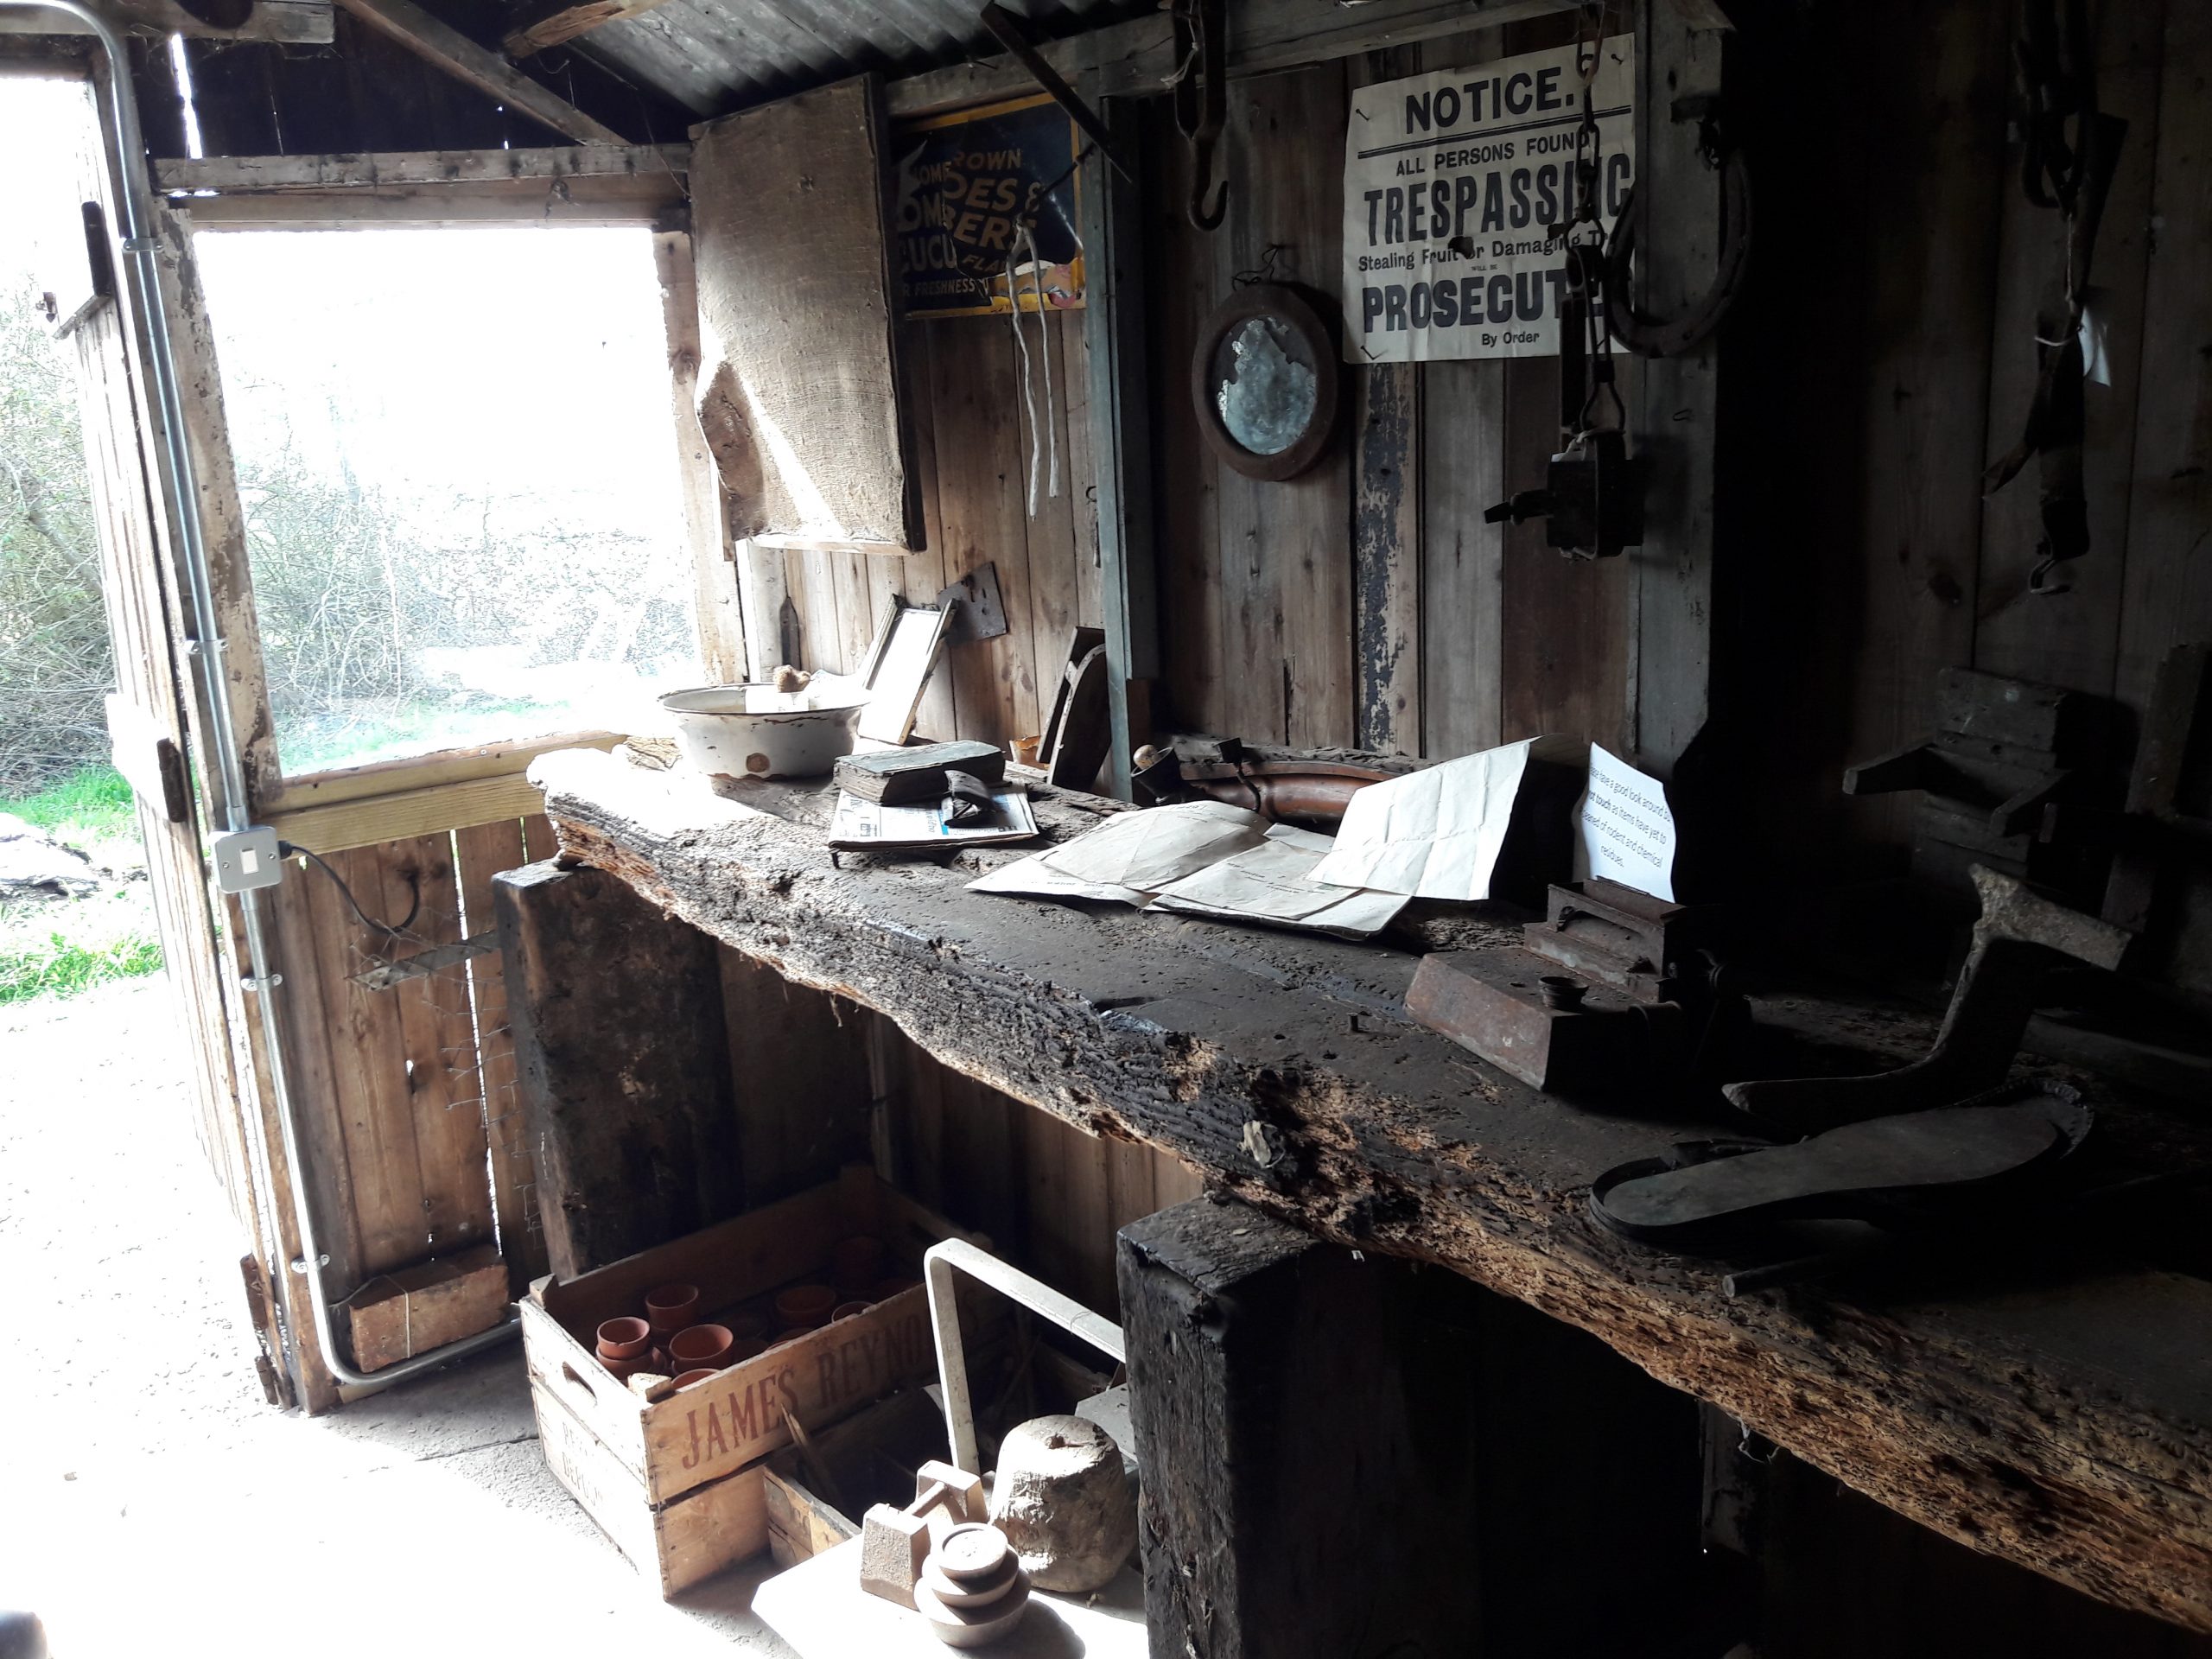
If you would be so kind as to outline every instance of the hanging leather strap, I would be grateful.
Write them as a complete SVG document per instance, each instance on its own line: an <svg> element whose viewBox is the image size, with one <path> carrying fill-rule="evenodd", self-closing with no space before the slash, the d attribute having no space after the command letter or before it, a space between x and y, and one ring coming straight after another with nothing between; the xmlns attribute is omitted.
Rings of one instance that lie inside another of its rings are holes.
<svg viewBox="0 0 2212 1659"><path fill-rule="evenodd" d="M2017 57L2028 117L2024 127L2023 191L2031 204L2060 210L2068 222L2063 268L2034 322L2038 375L2021 437L1985 474L1984 493L1993 493L2018 476L2031 457L2039 458L2041 537L2029 590L2040 594L2063 593L2069 584L2051 575L2060 565L2085 555L2091 548L2082 462L2086 431L2086 365L2081 334L2095 243L2128 124L2098 110L2085 0L2064 0L2064 29L2060 29L2060 0L2024 0Z"/></svg>

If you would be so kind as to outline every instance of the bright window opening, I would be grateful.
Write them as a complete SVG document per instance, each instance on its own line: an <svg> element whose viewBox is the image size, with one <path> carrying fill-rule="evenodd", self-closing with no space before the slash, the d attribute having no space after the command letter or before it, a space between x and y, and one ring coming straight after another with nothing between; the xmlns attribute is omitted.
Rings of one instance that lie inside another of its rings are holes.
<svg viewBox="0 0 2212 1659"><path fill-rule="evenodd" d="M474 229L202 232L194 239L220 366L280 760L287 777L461 747L586 730L634 728L651 696L699 679L699 649L673 435L667 351L650 232L643 229Z"/></svg>

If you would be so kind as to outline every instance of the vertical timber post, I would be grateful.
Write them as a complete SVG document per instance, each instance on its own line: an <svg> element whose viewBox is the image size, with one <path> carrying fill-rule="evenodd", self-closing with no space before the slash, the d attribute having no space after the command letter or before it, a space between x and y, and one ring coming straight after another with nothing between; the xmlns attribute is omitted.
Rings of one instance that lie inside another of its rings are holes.
<svg viewBox="0 0 2212 1659"><path fill-rule="evenodd" d="M1113 792L1120 799L1131 799L1130 759L1135 747L1150 738L1150 689L1160 671L1141 198L1136 186L1122 178L1102 156L1093 156L1082 192L1082 232L1087 287L1084 316L1109 680L1111 751L1109 765ZM1095 76L1085 93L1115 129L1126 153L1134 149L1138 135L1129 99L1099 100Z"/></svg>
<svg viewBox="0 0 2212 1659"><path fill-rule="evenodd" d="M535 1160L538 1210L552 1270L564 1279L742 1212L745 1201L717 946L707 935L658 911L617 878L588 867L565 870L549 861L496 875L493 884L525 1130Z"/></svg>

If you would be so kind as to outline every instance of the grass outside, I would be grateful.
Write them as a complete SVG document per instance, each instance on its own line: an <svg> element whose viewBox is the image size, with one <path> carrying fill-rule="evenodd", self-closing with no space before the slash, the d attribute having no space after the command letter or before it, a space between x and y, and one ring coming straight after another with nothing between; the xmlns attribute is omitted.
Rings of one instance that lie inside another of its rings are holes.
<svg viewBox="0 0 2212 1659"><path fill-rule="evenodd" d="M92 897L73 899L0 901L0 1005L45 996L66 997L108 982L157 973L163 965L146 882L128 878L144 867L130 786L110 767L86 767L48 788L15 801L0 801L0 812L22 820L86 854L119 880Z"/></svg>

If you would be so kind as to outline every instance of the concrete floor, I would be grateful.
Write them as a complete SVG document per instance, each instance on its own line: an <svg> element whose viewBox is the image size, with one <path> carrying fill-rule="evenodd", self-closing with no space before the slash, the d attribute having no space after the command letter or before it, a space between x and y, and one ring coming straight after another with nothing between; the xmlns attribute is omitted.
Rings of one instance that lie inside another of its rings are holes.
<svg viewBox="0 0 2212 1659"><path fill-rule="evenodd" d="M175 1027L159 979L108 987L73 1001L0 1007L0 1327L10 1352L0 1370L0 1603L40 1612L57 1659L246 1650L346 1656L627 1653L788 1655L747 1611L766 1558L664 1605L553 1479L539 1452L518 1347L499 1351L315 1421L266 1406L256 1380L236 1266L243 1244L195 1141Z"/></svg>

